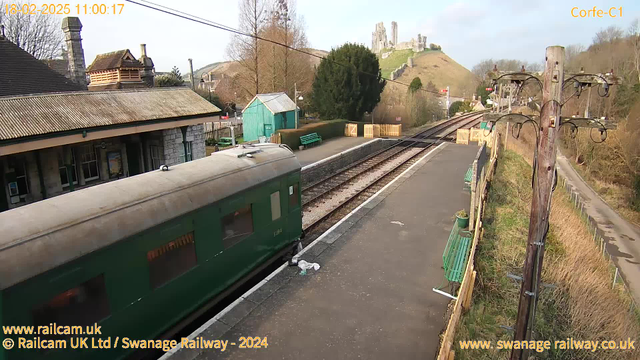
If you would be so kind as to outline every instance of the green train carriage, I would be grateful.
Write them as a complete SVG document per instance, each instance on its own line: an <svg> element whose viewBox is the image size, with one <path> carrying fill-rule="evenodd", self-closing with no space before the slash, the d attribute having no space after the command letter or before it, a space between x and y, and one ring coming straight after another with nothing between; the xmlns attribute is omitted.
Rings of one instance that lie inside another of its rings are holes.
<svg viewBox="0 0 640 360"><path fill-rule="evenodd" d="M205 306L209 306L267 263L277 259L297 245L302 232L300 185L300 164L288 148L270 144L232 148L199 160L89 188L0 213L0 326L39 325L100 325L102 334L87 337L103 338L114 337L142 340L157 338ZM110 350L6 350L0 347L0 360L31 359L114 359L127 357L131 352L120 348ZM18 336L5 336L17 340Z"/></svg>

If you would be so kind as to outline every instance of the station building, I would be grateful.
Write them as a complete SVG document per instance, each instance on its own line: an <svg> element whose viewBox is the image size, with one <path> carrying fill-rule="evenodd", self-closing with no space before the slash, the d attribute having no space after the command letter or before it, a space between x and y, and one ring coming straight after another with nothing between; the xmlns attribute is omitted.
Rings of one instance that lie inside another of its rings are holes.
<svg viewBox="0 0 640 360"><path fill-rule="evenodd" d="M0 72L0 207L2 211L86 187L158 169L162 165L172 165L206 156L203 124L219 120L220 110L187 87L126 89L105 91L88 91L82 46L78 46L81 24L77 18L65 18L63 24L68 50L69 77L62 75L24 51L0 34L0 57L3 61ZM146 71L143 63L140 72Z"/></svg>

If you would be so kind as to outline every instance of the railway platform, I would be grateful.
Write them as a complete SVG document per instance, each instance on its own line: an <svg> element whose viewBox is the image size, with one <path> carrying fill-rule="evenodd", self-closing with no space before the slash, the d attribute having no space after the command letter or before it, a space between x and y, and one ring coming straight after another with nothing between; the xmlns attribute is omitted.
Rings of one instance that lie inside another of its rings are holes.
<svg viewBox="0 0 640 360"><path fill-rule="evenodd" d="M322 144L318 145L302 150L298 150L294 151L302 167L306 166L326 158L370 141L373 139L363 138L365 137L338 137L334 138L328 139L322 141Z"/></svg>
<svg viewBox="0 0 640 360"><path fill-rule="evenodd" d="M305 248L298 259L320 264L318 272L311 269L302 276L298 267L285 264L227 308L190 335L191 339L228 340L226 350L179 349L168 352L162 359L182 360L241 359L349 359L356 358L379 359L417 359L432 358L438 349L439 334L445 325L444 317L449 299L431 291L443 283L442 254L457 210L469 210L469 193L463 190L464 175L479 149L475 146L443 143L426 154L423 158ZM267 337L268 348L240 349L241 337Z"/></svg>

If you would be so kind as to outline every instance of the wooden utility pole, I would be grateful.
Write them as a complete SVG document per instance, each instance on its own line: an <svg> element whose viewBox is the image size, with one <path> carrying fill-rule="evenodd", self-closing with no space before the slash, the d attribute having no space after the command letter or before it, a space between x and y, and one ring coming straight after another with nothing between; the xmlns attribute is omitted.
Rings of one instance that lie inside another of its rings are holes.
<svg viewBox="0 0 640 360"><path fill-rule="evenodd" d="M532 326L534 322L535 310L540 290L540 277L542 269L544 249L549 221L549 217L555 172L556 156L556 140L560 124L562 97L562 89L564 78L564 48L560 46L551 46L546 49L546 63L543 78L543 91L537 149L537 160L534 164L535 170L533 181L533 190L527 246L523 271L523 277L516 322L514 340L519 341L529 340ZM510 360L525 360L527 355L523 350L513 349Z"/></svg>

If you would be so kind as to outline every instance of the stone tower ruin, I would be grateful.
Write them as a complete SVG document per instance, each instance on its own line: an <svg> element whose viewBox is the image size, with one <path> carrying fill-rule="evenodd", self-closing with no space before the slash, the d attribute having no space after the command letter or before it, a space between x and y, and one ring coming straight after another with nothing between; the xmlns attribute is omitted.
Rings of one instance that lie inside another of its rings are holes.
<svg viewBox="0 0 640 360"><path fill-rule="evenodd" d="M398 31L397 22L393 21L392 20L391 27L391 42L390 46L392 47L396 45L398 42Z"/></svg>
<svg viewBox="0 0 640 360"><path fill-rule="evenodd" d="M389 47L389 43L388 43L386 30L384 26L383 22L381 22L376 24L376 28L372 35L372 52L376 53L380 53L383 49Z"/></svg>

